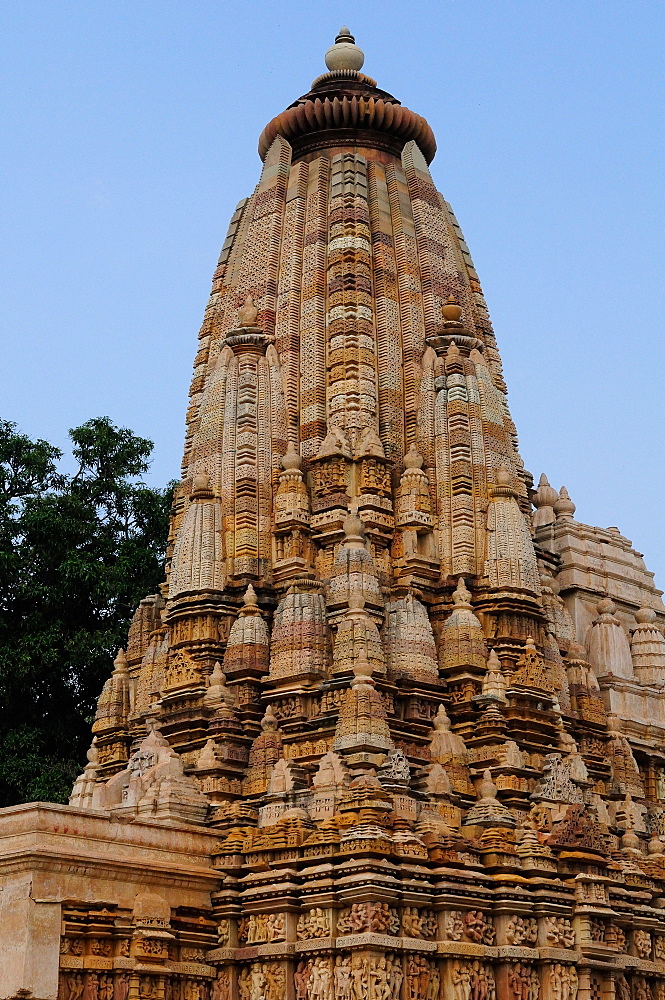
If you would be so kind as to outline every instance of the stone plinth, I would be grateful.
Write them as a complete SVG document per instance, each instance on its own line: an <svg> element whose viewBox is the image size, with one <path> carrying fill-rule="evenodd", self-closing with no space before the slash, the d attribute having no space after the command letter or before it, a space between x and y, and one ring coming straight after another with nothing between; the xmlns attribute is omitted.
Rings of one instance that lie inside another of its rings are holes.
<svg viewBox="0 0 665 1000"><path fill-rule="evenodd" d="M66 806L34 803L0 810L0 997L10 997L28 989L37 1000L57 1000L59 968L79 968L109 970L128 967L128 956L119 955L117 943L128 939L117 935L118 925L132 931L132 914L138 897L150 894L160 896L172 910L185 907L209 913L211 895L220 885L220 875L212 868L211 854L216 838L204 829L181 825L121 821L107 813L86 811ZM112 942L110 953L90 958L60 955L62 921L67 902L79 903L82 911L108 912L114 917L110 936L98 939Z"/></svg>

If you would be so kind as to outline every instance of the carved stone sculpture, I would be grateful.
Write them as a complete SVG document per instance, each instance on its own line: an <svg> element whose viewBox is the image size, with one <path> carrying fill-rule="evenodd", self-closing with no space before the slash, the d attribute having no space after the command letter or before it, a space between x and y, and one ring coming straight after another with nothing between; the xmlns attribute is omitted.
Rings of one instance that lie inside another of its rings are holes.
<svg viewBox="0 0 665 1000"><path fill-rule="evenodd" d="M139 603L125 647L114 657L94 715L90 753L67 806L41 804L0 811L0 943L0 997L113 1000L577 1000L665 1000L657 984L665 975L665 605L641 557L618 531L576 521L575 503L541 476L537 489L520 456L496 339L475 269L457 220L429 173L437 145L429 125L361 71L363 55L346 27L326 55L328 71L266 126L258 143L263 166L258 184L234 213L216 268L195 356L181 477L173 492L164 585ZM464 127L452 110L445 156L454 156ZM224 134L229 95L221 94L218 126Z"/></svg>

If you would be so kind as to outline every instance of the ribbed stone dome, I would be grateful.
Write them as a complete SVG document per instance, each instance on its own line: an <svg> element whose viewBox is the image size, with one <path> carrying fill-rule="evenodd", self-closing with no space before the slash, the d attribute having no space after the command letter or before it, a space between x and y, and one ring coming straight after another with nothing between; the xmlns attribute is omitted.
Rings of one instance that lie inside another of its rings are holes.
<svg viewBox="0 0 665 1000"><path fill-rule="evenodd" d="M282 135L293 148L293 159L327 148L351 145L377 149L398 158L407 142L414 139L429 164L437 151L433 132L425 119L405 107L392 95L378 88L375 80L359 71L363 61L363 54L343 28L337 42L325 55L330 71L315 79L311 90L270 121L261 134L259 141L259 154L263 160L276 136Z"/></svg>

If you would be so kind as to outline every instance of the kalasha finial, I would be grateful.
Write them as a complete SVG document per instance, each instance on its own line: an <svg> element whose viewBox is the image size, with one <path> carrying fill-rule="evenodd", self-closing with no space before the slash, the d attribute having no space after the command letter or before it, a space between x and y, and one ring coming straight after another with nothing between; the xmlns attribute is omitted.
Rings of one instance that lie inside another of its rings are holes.
<svg viewBox="0 0 665 1000"><path fill-rule="evenodd" d="M258 599L255 591L251 583L250 583L247 588L243 598L243 602L245 607L249 607L253 608L258 606Z"/></svg>
<svg viewBox="0 0 665 1000"><path fill-rule="evenodd" d="M458 324L460 323L463 311L461 306L457 302L455 297L451 293L446 302L441 308L441 312L444 318L444 320Z"/></svg>
<svg viewBox="0 0 665 1000"><path fill-rule="evenodd" d="M328 49L325 55L326 65L329 71L344 70L360 71L364 63L364 52L355 44L355 40L347 27L343 25L335 40L335 44Z"/></svg>
<svg viewBox="0 0 665 1000"><path fill-rule="evenodd" d="M286 452L280 461L285 471L301 469L302 461L301 456L292 441L289 441Z"/></svg>
<svg viewBox="0 0 665 1000"><path fill-rule="evenodd" d="M572 520L576 509L575 505L572 501L565 487L561 487L557 501L552 505L558 520Z"/></svg>
<svg viewBox="0 0 665 1000"><path fill-rule="evenodd" d="M499 465L496 469L495 477L497 485L502 486L512 486L512 477L509 469L503 465Z"/></svg>
<svg viewBox="0 0 665 1000"><path fill-rule="evenodd" d="M364 687L368 686L373 688L374 682L372 675L374 670L368 658L366 650L361 649L357 659L353 665L354 680L350 683L352 688Z"/></svg>
<svg viewBox="0 0 665 1000"><path fill-rule="evenodd" d="M128 672L128 666L124 648L119 648L117 655L114 661L114 667L113 674L124 674Z"/></svg>
<svg viewBox="0 0 665 1000"><path fill-rule="evenodd" d="M418 451L416 444L412 442L404 457L404 463L405 469L421 469L424 461L423 456Z"/></svg>
<svg viewBox="0 0 665 1000"><path fill-rule="evenodd" d="M444 705L441 703L438 708L437 713L433 721L433 726L436 731L449 731L451 724Z"/></svg>
<svg viewBox="0 0 665 1000"><path fill-rule="evenodd" d="M240 327L253 327L256 323L258 315L258 310L251 295L248 294L243 304L238 311L238 318Z"/></svg>

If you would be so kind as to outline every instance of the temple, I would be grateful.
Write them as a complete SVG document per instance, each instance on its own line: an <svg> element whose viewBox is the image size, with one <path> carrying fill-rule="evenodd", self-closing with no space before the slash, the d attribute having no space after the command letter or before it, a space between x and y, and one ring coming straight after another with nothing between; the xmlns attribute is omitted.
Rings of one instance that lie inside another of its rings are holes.
<svg viewBox="0 0 665 1000"><path fill-rule="evenodd" d="M428 123L362 73L363 54L345 27L326 54L327 72L264 129L258 144L263 167L257 188L235 210L217 265L194 364L182 474L174 499L164 586L142 601L99 699L88 759L67 806L32 803L0 812L0 998L53 1000L665 1000L665 607L641 556L618 530L580 524L566 489L533 482L520 457L495 338L477 274L455 215L429 175L437 144Z"/></svg>

